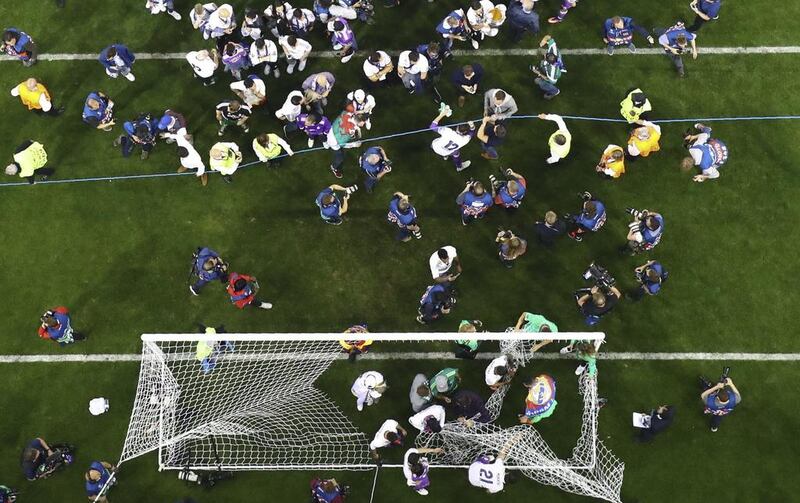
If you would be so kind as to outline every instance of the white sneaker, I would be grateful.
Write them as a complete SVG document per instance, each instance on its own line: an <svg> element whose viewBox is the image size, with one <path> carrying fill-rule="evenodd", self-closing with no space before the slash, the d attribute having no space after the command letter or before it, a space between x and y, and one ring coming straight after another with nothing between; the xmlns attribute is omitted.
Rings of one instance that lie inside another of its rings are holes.
<svg viewBox="0 0 800 503"><path fill-rule="evenodd" d="M562 348L559 350L560 354L567 354L572 352L573 350L570 346L566 346Z"/></svg>
<svg viewBox="0 0 800 503"><path fill-rule="evenodd" d="M313 148L315 144L315 140L310 138L309 137L308 144L308 148Z"/></svg>
<svg viewBox="0 0 800 503"><path fill-rule="evenodd" d="M176 11L173 11L168 14L171 16L176 20L181 20L182 17L181 14Z"/></svg>
<svg viewBox="0 0 800 503"><path fill-rule="evenodd" d="M584 365L582 364L577 367L575 371L575 375L580 376L586 369L586 365Z"/></svg>
<svg viewBox="0 0 800 503"><path fill-rule="evenodd" d="M302 72L305 68L306 67L307 59L304 59L300 61L298 68L298 70Z"/></svg>
<svg viewBox="0 0 800 503"><path fill-rule="evenodd" d="M473 39L471 42L473 48L477 50L478 48L479 50L479 43L477 40Z"/></svg>
<svg viewBox="0 0 800 503"><path fill-rule="evenodd" d="M463 162L460 168L457 168L457 172L460 172L466 169L471 165L471 161L468 160Z"/></svg>
<svg viewBox="0 0 800 503"><path fill-rule="evenodd" d="M271 303L265 302L261 302L259 306L259 308L267 310L272 309L273 305Z"/></svg>
<svg viewBox="0 0 800 503"><path fill-rule="evenodd" d="M366 129L369 130L371 129L371 119L368 119L365 124Z"/></svg>
<svg viewBox="0 0 800 503"><path fill-rule="evenodd" d="M295 65L293 64L288 66L287 67L287 74L293 74L295 67Z"/></svg>
<svg viewBox="0 0 800 503"><path fill-rule="evenodd" d="M272 73L275 78L279 78L281 74L279 69L277 68L276 67Z"/></svg>
<svg viewBox="0 0 800 503"><path fill-rule="evenodd" d="M129 73L125 75L125 78L130 81L132 82L135 81L135 77L134 74L133 74L129 72Z"/></svg>
<svg viewBox="0 0 800 503"><path fill-rule="evenodd" d="M416 491L418 495L425 496L429 494L427 489L421 489L417 491Z"/></svg>
<svg viewBox="0 0 800 503"><path fill-rule="evenodd" d="M192 295L197 296L199 295L190 284L189 289Z"/></svg>

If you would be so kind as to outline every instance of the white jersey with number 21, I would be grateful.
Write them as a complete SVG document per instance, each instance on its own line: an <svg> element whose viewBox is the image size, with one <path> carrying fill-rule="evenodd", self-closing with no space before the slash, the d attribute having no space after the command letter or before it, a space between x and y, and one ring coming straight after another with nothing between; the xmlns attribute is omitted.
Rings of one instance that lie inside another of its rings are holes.
<svg viewBox="0 0 800 503"><path fill-rule="evenodd" d="M431 146L435 153L442 156L449 156L467 144L471 140L471 135L461 135L451 128L445 127L440 127L435 131L441 136L431 142Z"/></svg>
<svg viewBox="0 0 800 503"><path fill-rule="evenodd" d="M502 491L504 487L505 469L504 461L497 459L491 463L483 463L479 461L473 462L469 468L469 481L473 486L487 489L491 493L496 493Z"/></svg>

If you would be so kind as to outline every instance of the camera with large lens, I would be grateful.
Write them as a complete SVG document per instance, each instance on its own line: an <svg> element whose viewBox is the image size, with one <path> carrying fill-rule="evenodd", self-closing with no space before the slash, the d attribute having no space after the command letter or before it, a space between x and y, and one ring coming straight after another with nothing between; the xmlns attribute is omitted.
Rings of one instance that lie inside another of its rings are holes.
<svg viewBox="0 0 800 503"><path fill-rule="evenodd" d="M626 212L627 212L631 215L632 215L635 220L640 221L647 217L649 214L649 210L637 210L633 208L626 208Z"/></svg>
<svg viewBox="0 0 800 503"><path fill-rule="evenodd" d="M178 472L178 479L190 483L196 484L208 490L221 481L228 480L233 478L233 474L229 472L219 471L196 472L187 468Z"/></svg>
<svg viewBox="0 0 800 503"><path fill-rule="evenodd" d="M609 292L615 286L616 280L606 269L592 262L584 273L583 275L584 279L590 281L605 293Z"/></svg>

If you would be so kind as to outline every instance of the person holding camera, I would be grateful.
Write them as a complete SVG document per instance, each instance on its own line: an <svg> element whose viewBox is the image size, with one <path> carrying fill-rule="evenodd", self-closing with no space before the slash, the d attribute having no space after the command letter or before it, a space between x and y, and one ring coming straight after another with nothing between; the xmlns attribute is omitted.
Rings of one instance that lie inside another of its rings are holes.
<svg viewBox="0 0 800 503"><path fill-rule="evenodd" d="M678 73L679 77L685 77L685 71L682 59L682 54L686 51L688 46L691 45L692 58L697 59L698 54L696 44L697 34L685 29L683 22L678 22L674 25L659 33L658 43L664 48L665 54L669 56L673 63Z"/></svg>
<svg viewBox="0 0 800 503"><path fill-rule="evenodd" d="M668 271L657 261L651 260L634 270L639 286L629 292L628 296L631 300L636 301L641 300L644 296L649 295L653 296L659 293L663 283L668 279Z"/></svg>
<svg viewBox="0 0 800 503"><path fill-rule="evenodd" d="M310 503L342 503L346 500L348 486L340 486L336 479L328 479L324 480L318 478L311 481L311 498Z"/></svg>
<svg viewBox="0 0 800 503"><path fill-rule="evenodd" d="M12 503L16 502L16 500L18 493L17 491L11 488L4 485L0 485L0 503Z"/></svg>
<svg viewBox="0 0 800 503"><path fill-rule="evenodd" d="M498 255L501 262L506 268L513 268L516 259L525 254L527 250L527 241L517 236L512 231L501 229L496 238L496 243L498 243Z"/></svg>
<svg viewBox="0 0 800 503"><path fill-rule="evenodd" d="M726 368L723 376L717 384L713 385L703 376L700 377L701 385L704 390L701 394L700 398L704 405L704 414L711 415L710 424L710 428L712 432L718 431L719 426L724 416L730 414L742 401L741 394L734 384L731 378L727 377L728 368Z"/></svg>
<svg viewBox="0 0 800 503"><path fill-rule="evenodd" d="M492 189L492 195L495 204L502 206L507 212L512 213L519 207L526 193L526 181L524 177L509 168L501 172L506 176L507 180L499 181L492 175L489 176Z"/></svg>
<svg viewBox="0 0 800 503"><path fill-rule="evenodd" d="M378 146L374 146L366 149L359 159L359 164L366 175L364 185L367 193L371 193L380 180L392 170L392 162L382 147Z"/></svg>
<svg viewBox="0 0 800 503"><path fill-rule="evenodd" d="M93 461L89 467L85 474L85 485L87 497L90 502L101 503L109 503L106 495L108 491L107 484L109 488L116 484L116 478L109 483L112 478L113 474L116 470L116 467L109 463L104 461Z"/></svg>
<svg viewBox="0 0 800 503"><path fill-rule="evenodd" d="M396 192L389 204L389 211L387 217L388 222L396 224L399 228L396 239L402 242L407 242L413 237L417 239L421 239L422 235L416 219L417 217L416 211L409 201L409 196L400 192Z"/></svg>
<svg viewBox="0 0 800 503"><path fill-rule="evenodd" d="M234 272L230 275L226 290L230 297L231 303L241 310L247 307L259 308L267 310L272 309L273 304L256 298L260 287L255 277Z"/></svg>
<svg viewBox="0 0 800 503"><path fill-rule="evenodd" d="M700 174L694 176L692 181L699 182L703 182L707 180L719 178L720 174L718 170L728 159L728 148L723 142L717 139L710 138L712 129L700 123L696 123L693 127L701 133L693 135L689 130L684 138L684 146L688 149L690 156L682 160L681 168L685 171L689 171L693 166L697 166L700 170Z"/></svg>
<svg viewBox="0 0 800 503"><path fill-rule="evenodd" d="M158 119L153 117L148 113L141 113L136 119L129 121L123 122L123 134L117 137L112 143L113 146L120 147L122 155L126 158L130 156L133 151L137 146L141 147L140 159L145 161L156 144L158 128Z"/></svg>
<svg viewBox="0 0 800 503"><path fill-rule="evenodd" d="M416 319L420 324L427 324L436 320L449 313L456 300L454 296L453 291L449 283L437 283L428 287L420 300L420 305L418 309L418 315Z"/></svg>
<svg viewBox="0 0 800 503"><path fill-rule="evenodd" d="M605 269L597 266L593 262L583 276L587 279L592 279L596 284L589 288L583 288L575 292L575 299L581 313L585 318L585 322L590 326L598 323L603 316L612 310L622 296L621 292L614 286L615 281Z"/></svg>
<svg viewBox="0 0 800 503"><path fill-rule="evenodd" d="M675 406L671 405L661 405L647 414L642 414L645 416L641 426L636 426L640 428L635 440L638 442L646 443L652 441L655 435L664 431L672 424L675 413Z"/></svg>
<svg viewBox="0 0 800 503"><path fill-rule="evenodd" d="M451 246L444 246L433 253L429 259L429 264L430 270L433 280L437 283L448 284L458 278L462 271L462 266L455 247Z"/></svg>
<svg viewBox="0 0 800 503"><path fill-rule="evenodd" d="M344 186L333 184L321 191L316 198L316 203L320 210L320 215L324 222L331 225L340 225L343 221L342 217L348 210L348 202L351 194L357 190L357 186L344 187ZM340 203L336 191L345 192L341 202Z"/></svg>
<svg viewBox="0 0 800 503"><path fill-rule="evenodd" d="M580 242L583 238L583 234L590 232L596 232L600 230L606 222L607 216L604 204L599 200L595 198L588 192L584 192L581 196L583 200L581 212L577 215L568 215L564 218L569 222L568 236L574 240Z"/></svg>
<svg viewBox="0 0 800 503"><path fill-rule="evenodd" d="M634 220L629 226L629 231L627 237L628 242L626 246L622 247L620 251L633 255L650 250L659 244L662 236L664 227L664 220L661 214L646 209L641 211L631 208L627 208L627 212L633 216Z"/></svg>
<svg viewBox="0 0 800 503"><path fill-rule="evenodd" d="M211 281L218 280L224 284L227 283L228 276L227 272L228 264L221 258L217 252L207 247L203 247L197 249L193 255L192 266L190 277L197 276L197 281L189 286L190 293L195 296L198 296L202 288Z"/></svg>
<svg viewBox="0 0 800 503"><path fill-rule="evenodd" d="M41 477L39 467L43 465L46 459L53 454L53 450L43 438L35 438L29 442L22 452L21 461L21 467L26 480L33 481Z"/></svg>
<svg viewBox="0 0 800 503"><path fill-rule="evenodd" d="M466 226L477 219L482 219L494 203L492 195L487 192L481 182L470 179L456 199L456 203L461 206L461 217L462 225Z"/></svg>
<svg viewBox="0 0 800 503"><path fill-rule="evenodd" d="M40 318L41 324L38 330L39 337L43 339L49 339L56 342L62 347L75 342L85 340L86 336L80 333L74 331L71 325L71 318L69 315L69 310L63 306L58 306L45 312Z"/></svg>

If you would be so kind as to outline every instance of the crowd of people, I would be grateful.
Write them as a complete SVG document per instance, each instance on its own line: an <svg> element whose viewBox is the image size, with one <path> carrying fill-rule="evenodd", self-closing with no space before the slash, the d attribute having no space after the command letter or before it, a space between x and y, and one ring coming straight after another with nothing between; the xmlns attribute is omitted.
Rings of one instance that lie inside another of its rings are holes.
<svg viewBox="0 0 800 503"><path fill-rule="evenodd" d="M506 30L512 43L541 32L536 0L510 0L507 5L486 0L473 0L467 8L454 9L431 29L430 38L393 57L390 51L368 49L361 65L346 65L359 54L358 24L374 24L374 7L369 0L315 0L311 9L279 1L238 12L229 4L199 3L188 12L188 20L208 47L187 53L185 58L200 85L213 87L224 72L231 78L214 111L220 140L202 156L183 114L172 109L130 117L112 142L126 158L138 150L143 161L158 143L174 144L179 161L178 173L192 172L207 186L209 169L229 184L245 157L242 147L223 138L233 129L250 134L249 118L268 102L267 79L289 79L302 72L322 33L342 65L338 71L360 71L364 87L345 91L342 107L331 97L337 80L335 72L323 71L301 76L274 116L282 132L255 132L250 147L254 159L271 166L296 153L289 140L302 132L310 149L321 145L331 153L330 172L337 180L345 177L345 149L359 149L376 116L375 88L401 85L411 95L430 95L440 108L429 129L438 135L429 144L434 153L453 163L458 173L473 165L461 152L475 138L486 161L500 158L510 122L520 110L515 97L499 86L483 90L484 66L474 63L457 66L449 76L459 109L473 96L482 94L483 114L480 123L442 124L454 112L435 88L457 43L475 48ZM411 387L409 425L421 432L438 433L449 417L461 422L490 420L481 394L461 387L459 369L446 368L433 376L417 375ZM601 23L602 41L609 56L622 47L635 52L634 34L661 45L681 78L686 74L682 54L698 58L697 33L705 23L718 19L722 0L694 0L690 7L696 18L688 28L680 21L663 30L648 31L628 16L612 16ZM614 180L626 174L625 163L639 162L660 150L661 128L652 118L653 105L640 87L625 93L619 111L631 127L626 144L605 146L595 169L599 176ZM659 294L669 274L664 266L653 258L635 268L636 287L623 294L607 270L592 263L584 277L593 284L575 292L576 305L589 326L597 324L623 296L633 300ZM512 214L520 208L529 189L524 174L504 167L486 183L470 177L455 198L463 225L473 225L496 206ZM272 303L260 298L257 278L233 271L217 252L204 246L193 253L189 278L190 295L199 295L207 284L220 281L235 308L272 309ZM392 170L393 162L383 144L366 147L357 158L364 182L326 185L315 200L325 224L339 225L346 221L350 199L361 187L371 194ZM455 283L464 270L455 246L439 246L429 259L432 280L419 302L417 321L426 325L444 318L458 301ZM578 212L561 216L552 209L533 228L537 243L549 248L564 234L578 243L598 233L606 223L607 207L598 196L584 191ZM717 179L729 151L706 124L698 124L682 138L689 154L679 163L684 171L698 169L694 182ZM627 208L632 220L619 251L634 255L650 253L662 240L665 218L654 210ZM532 84L541 89L543 99L552 100L560 94L559 81L568 72L555 38L545 35L539 42L543 58L530 67ZM4 173L35 183L55 175L42 142L34 139L22 139ZM535 424L556 412L556 386L554 378L543 373L523 380L529 395L519 423ZM402 242L423 238L412 196L396 189L388 204L387 222L397 229L396 239ZM35 114L58 118L64 111L45 84L32 76L11 88L10 94ZM742 398L728 377L715 386L703 379L705 412L712 416L712 432ZM469 472L471 482L492 492L503 490L504 463L512 444L498 451L479 457ZM38 336L65 345L86 339L85 334L72 329L71 312L59 305L43 313ZM114 100L98 88L86 96L82 118L88 127L110 133L117 125ZM101 50L98 59L107 77L135 82L136 53L124 44L114 43ZM13 27L3 30L1 50L31 68L40 60L39 47L28 33ZM409 485L420 495L427 495L429 460L438 450L409 449L404 456L404 471ZM501 229L495 238L499 262L510 270L528 250L529 241L510 229ZM369 371L359 375L351 388L359 410L378 402L387 385L379 372ZM554 122L556 129L548 139L550 166L562 162L570 153L572 136L563 118L556 114L539 114L539 119ZM381 449L402 445L409 432L393 419L384 421L369 448L379 462ZM484 373L489 391L508 384L518 371L506 356L492 361ZM573 353L582 361L575 374L596 373L597 345L573 340L561 353ZM108 463L94 461L85 475L87 494L93 501L115 468ZM22 453L27 479L42 478L29 468L54 454L52 447L38 438ZM197 348L200 371L212 373L220 356L236 349L223 341ZM312 481L312 493L319 502L329 503L347 494L334 479ZM556 332L557 326L542 316L524 312L513 331ZM664 405L648 414L645 441L671 421L675 408ZM146 12L183 19L172 0L147 0ZM578 0L563 0L557 13L546 20L550 25L564 22ZM478 352L477 343L466 338L457 344L455 356L470 359ZM352 360L370 349L366 340L342 342ZM464 320L458 331L481 331L481 322ZM199 327L213 337L224 332L224 327ZM0 486L5 502L16 498L14 490ZM387 0L385 8L398 7L402 0Z"/></svg>

